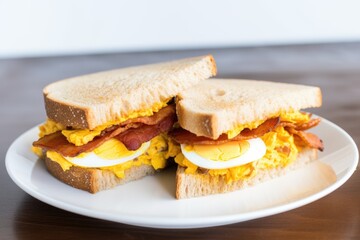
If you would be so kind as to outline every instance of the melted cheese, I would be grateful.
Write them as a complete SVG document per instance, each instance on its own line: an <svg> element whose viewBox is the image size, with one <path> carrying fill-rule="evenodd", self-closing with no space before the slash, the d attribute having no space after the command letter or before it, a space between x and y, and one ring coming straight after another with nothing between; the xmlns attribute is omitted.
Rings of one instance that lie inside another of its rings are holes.
<svg viewBox="0 0 360 240"><path fill-rule="evenodd" d="M150 146L144 154L140 156L136 159L118 165L107 167L101 167L98 169L108 170L113 172L117 177L121 178L125 178L125 171L130 168L135 166L139 166L144 164L153 166L157 170L165 167L167 163L167 159L170 157L174 157L179 151L176 146L172 143L168 142L167 138L163 135L159 135L151 140ZM69 169L74 165L68 161L60 154L56 152L52 151L47 151L47 157L53 161L57 162L62 168L65 171ZM113 152L115 152L118 146L116 146L113 148L109 148L107 153L103 151L109 146L101 146L93 151L95 152L101 149L100 154L102 156L108 157L112 157L117 154ZM114 143L109 144L115 144Z"/></svg>
<svg viewBox="0 0 360 240"><path fill-rule="evenodd" d="M265 142L266 148L266 153L263 158L247 164L227 169L211 169L206 172L212 176L225 177L227 184L237 180L249 178L256 174L257 171L261 169L269 169L279 167L279 166L284 167L296 159L298 153L301 149L295 144L293 136L282 127L278 127L273 131L268 133L260 138ZM279 118L283 121L302 123L309 121L310 115L305 113L295 112L290 113L282 113ZM175 158L175 162L186 168L185 172L189 174L193 174L197 173L198 167L184 157L183 153L179 153ZM284 149L285 148L290 151L282 151L279 149Z"/></svg>
<svg viewBox="0 0 360 240"><path fill-rule="evenodd" d="M67 138L67 140L77 146L83 145L93 140L96 136L100 135L103 130L113 125L116 125L129 119L140 117L150 116L157 112L161 109L166 106L168 101L165 101L154 104L152 108L143 110L135 111L125 116L121 117L115 121L111 121L105 124L99 126L91 130L87 129L67 130L64 126L49 119L44 124L39 127L40 132L39 136L41 137L52 133L61 130L63 135Z"/></svg>

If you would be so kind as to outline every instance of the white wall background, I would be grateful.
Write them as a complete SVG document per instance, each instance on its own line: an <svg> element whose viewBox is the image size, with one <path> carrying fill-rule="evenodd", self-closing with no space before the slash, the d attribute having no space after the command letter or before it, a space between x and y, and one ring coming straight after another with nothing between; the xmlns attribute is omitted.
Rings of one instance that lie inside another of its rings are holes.
<svg viewBox="0 0 360 240"><path fill-rule="evenodd" d="M0 0L0 58L13 57L113 52L214 47L245 46L277 44L348 41L355 41L360 40L360 1L356 0L235 0L58 0Z"/></svg>

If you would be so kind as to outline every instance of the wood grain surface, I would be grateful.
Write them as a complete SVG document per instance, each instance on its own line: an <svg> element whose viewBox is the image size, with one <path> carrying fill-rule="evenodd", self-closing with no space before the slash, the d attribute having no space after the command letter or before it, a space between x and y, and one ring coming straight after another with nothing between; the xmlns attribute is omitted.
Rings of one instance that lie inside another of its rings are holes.
<svg viewBox="0 0 360 240"><path fill-rule="evenodd" d="M28 129L41 122L46 118L43 105L42 88L48 83L68 77L121 67L150 63L210 53L214 55L218 65L219 77L257 79L316 85L321 87L323 92L323 107L313 111L340 126L352 136L358 146L360 142L360 43L338 43L330 44L244 48L215 49L96 55L54 57L0 60L0 131L0 146L2 166L0 170L1 191L0 196L0 239L158 239L333 239L360 239L360 177L358 171L340 188L331 194L315 202L291 211L260 219L225 226L201 229L181 230L165 230L142 228L86 217L58 209L41 202L25 193L12 182L6 171L4 163L6 152L12 141Z"/></svg>

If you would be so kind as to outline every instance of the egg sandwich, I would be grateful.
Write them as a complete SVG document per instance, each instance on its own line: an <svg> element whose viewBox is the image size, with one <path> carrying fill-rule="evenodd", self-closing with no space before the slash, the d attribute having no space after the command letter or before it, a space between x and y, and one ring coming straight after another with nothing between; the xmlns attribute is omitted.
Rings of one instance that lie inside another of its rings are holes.
<svg viewBox="0 0 360 240"><path fill-rule="evenodd" d="M40 126L39 139L33 143L33 150L40 158L44 159L47 170L59 180L73 187L95 193L152 174L168 165L167 159L175 155L175 151L168 145L167 133L176 121L175 105L173 99L178 93L216 74L216 66L213 57L209 55L169 62L119 69L66 79L51 84L45 87L43 91L46 113L48 118L46 122Z"/></svg>
<svg viewBox="0 0 360 240"><path fill-rule="evenodd" d="M307 131L309 129L319 124L320 118L312 118L311 114L300 110L307 108L320 107L322 103L321 91L318 87L271 82L247 80L212 79L200 83L182 92L177 96L176 104L178 119L178 127L171 130L168 134L174 145L178 144L178 152L175 157L175 161L178 165L176 176L176 195L177 199L196 197L234 191L275 177L316 159L318 150L323 151L323 143L316 135Z"/></svg>

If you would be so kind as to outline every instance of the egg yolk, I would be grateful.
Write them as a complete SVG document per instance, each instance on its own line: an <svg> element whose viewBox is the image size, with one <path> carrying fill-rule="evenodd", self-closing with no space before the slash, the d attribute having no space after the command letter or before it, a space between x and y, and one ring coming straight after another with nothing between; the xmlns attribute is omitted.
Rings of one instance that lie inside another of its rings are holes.
<svg viewBox="0 0 360 240"><path fill-rule="evenodd" d="M189 145L185 147L185 150L189 151L193 151L195 152L202 157L208 159L218 161L225 161L238 157L242 155L249 149L250 145L247 141L231 141L233 142L229 142L217 145Z"/></svg>

